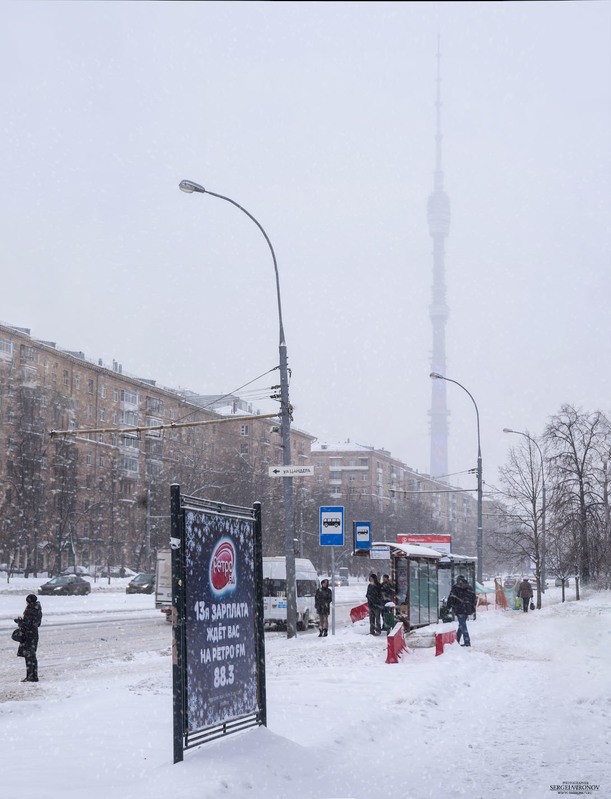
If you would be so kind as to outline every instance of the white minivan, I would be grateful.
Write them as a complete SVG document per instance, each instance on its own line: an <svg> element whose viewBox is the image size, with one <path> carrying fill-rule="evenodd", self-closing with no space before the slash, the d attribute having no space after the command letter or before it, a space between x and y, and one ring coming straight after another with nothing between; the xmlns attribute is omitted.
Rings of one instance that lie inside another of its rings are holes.
<svg viewBox="0 0 611 799"><path fill-rule="evenodd" d="M286 626L287 599L286 576L286 557L263 557L263 566L264 621L266 626L277 625ZM315 623L316 613L314 604L315 594L319 584L317 572L310 560L296 557L295 565L297 608L297 625L299 629L306 630L310 623Z"/></svg>

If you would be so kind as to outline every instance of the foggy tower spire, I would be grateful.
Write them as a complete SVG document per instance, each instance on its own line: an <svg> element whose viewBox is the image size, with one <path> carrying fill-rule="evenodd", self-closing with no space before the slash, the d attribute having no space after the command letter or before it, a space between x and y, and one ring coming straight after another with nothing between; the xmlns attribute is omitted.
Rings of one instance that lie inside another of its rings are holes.
<svg viewBox="0 0 611 799"><path fill-rule="evenodd" d="M445 328L450 313L446 301L445 270L445 239L449 233L450 221L450 201L443 188L441 118L441 66L440 37L438 37L437 61L436 122L436 156L433 191L429 197L427 207L427 217L430 234L433 240L433 276L432 299L429 310L433 336L431 371L445 375L446 367ZM448 416L446 393L446 380L431 380L432 397L430 415L431 450L430 465L430 476L442 477L448 474Z"/></svg>

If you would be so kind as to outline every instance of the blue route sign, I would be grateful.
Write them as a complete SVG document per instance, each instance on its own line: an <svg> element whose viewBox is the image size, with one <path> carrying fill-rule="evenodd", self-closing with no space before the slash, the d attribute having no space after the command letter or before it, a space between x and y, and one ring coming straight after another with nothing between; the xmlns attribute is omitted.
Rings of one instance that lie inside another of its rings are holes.
<svg viewBox="0 0 611 799"><path fill-rule="evenodd" d="M320 528L320 546L344 546L344 507L340 506L322 506L319 508Z"/></svg>
<svg viewBox="0 0 611 799"><path fill-rule="evenodd" d="M353 541L354 551L365 550L371 550L371 522L367 521L353 521Z"/></svg>

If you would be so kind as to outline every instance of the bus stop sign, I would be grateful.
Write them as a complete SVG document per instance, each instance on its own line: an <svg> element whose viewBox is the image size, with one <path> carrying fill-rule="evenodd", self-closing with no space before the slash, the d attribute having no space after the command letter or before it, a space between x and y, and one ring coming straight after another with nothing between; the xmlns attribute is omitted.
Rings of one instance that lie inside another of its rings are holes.
<svg viewBox="0 0 611 799"><path fill-rule="evenodd" d="M338 546L342 547L344 544L344 507L340 506L322 506L319 508L320 528L320 546Z"/></svg>

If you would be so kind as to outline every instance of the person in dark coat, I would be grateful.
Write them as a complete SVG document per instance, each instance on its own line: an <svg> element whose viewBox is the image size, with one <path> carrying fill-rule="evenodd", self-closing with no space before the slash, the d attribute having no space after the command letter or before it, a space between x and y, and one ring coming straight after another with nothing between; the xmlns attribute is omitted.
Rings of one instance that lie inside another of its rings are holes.
<svg viewBox="0 0 611 799"><path fill-rule="evenodd" d="M369 583L366 594L369 611L370 631L370 635L381 635L381 614L384 604L384 599L380 583L377 574L371 573L369 577Z"/></svg>
<svg viewBox="0 0 611 799"><path fill-rule="evenodd" d="M524 613L528 612L529 606L531 601L533 597L533 590L528 578L524 578L521 582L518 589L516 595L522 599L522 605Z"/></svg>
<svg viewBox="0 0 611 799"><path fill-rule="evenodd" d="M394 617L393 608L388 608L386 603L393 603L394 607L395 597L395 590L388 574L384 574L382 577L382 581L380 586L383 597L383 603L384 607L382 613L382 630L388 632L391 630L394 622Z"/></svg>
<svg viewBox="0 0 611 799"><path fill-rule="evenodd" d="M476 606L476 596L474 591L466 579L460 574L451 590L447 602L447 606L455 615L458 621L458 627L456 637L459 645L462 637L464 640L463 646L470 647L470 639L467 627L467 617L475 612Z"/></svg>
<svg viewBox="0 0 611 799"><path fill-rule="evenodd" d="M41 623L42 617L42 610L40 602L35 594L29 594L26 598L26 607L23 615L15 620L24 634L24 640L19 646L17 655L25 658L26 668L26 676L21 682L38 682L38 672L37 651L39 636L38 629Z"/></svg>
<svg viewBox="0 0 611 799"><path fill-rule="evenodd" d="M332 599L332 592L327 579L323 579L315 594L315 608L318 614L319 620L319 637L326 637L328 634L328 620Z"/></svg>

